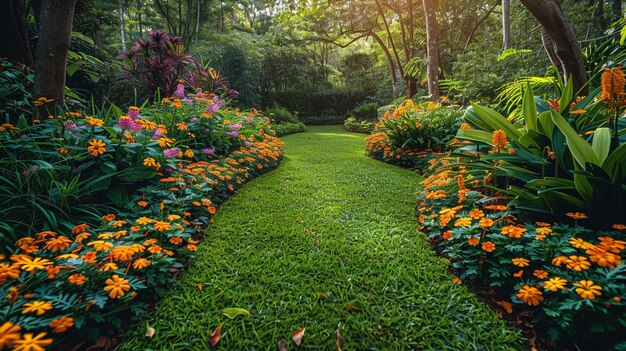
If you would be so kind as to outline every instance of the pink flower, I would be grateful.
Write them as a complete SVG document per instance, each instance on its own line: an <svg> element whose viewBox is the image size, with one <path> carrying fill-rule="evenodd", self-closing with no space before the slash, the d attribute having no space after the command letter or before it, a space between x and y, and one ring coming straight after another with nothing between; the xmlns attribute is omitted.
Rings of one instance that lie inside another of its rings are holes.
<svg viewBox="0 0 626 351"><path fill-rule="evenodd" d="M139 108L132 106L131 106L128 111L127 115L134 121L139 117Z"/></svg>
<svg viewBox="0 0 626 351"><path fill-rule="evenodd" d="M132 119L132 117L127 116L123 116L119 118L118 126L123 130L127 130L131 131L140 132L141 130L141 124L140 124Z"/></svg>
<svg viewBox="0 0 626 351"><path fill-rule="evenodd" d="M163 152L164 155L168 158L176 158L181 152L181 150L182 149L174 147L176 148L165 149Z"/></svg>
<svg viewBox="0 0 626 351"><path fill-rule="evenodd" d="M160 138L163 134L160 129L156 129L156 130L152 138L152 140L156 140Z"/></svg>
<svg viewBox="0 0 626 351"><path fill-rule="evenodd" d="M173 97L178 98L184 98L185 96L184 85L181 83L179 83L174 93L173 92Z"/></svg>
<svg viewBox="0 0 626 351"><path fill-rule="evenodd" d="M214 148L206 148L202 150L203 153L208 155L212 155L215 154L216 149Z"/></svg>

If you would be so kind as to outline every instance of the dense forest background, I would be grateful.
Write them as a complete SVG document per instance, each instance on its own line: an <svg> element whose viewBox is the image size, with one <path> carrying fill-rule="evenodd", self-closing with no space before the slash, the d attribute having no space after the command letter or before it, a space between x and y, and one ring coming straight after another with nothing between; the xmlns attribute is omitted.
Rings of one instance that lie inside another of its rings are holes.
<svg viewBox="0 0 626 351"><path fill-rule="evenodd" d="M92 101L128 105L151 96L131 81L123 79L123 52L133 51L134 44L155 29L182 37L190 55L202 64L214 67L239 94L236 103L243 108L267 108L281 106L302 116L343 114L357 106L381 106L406 95L419 97L428 95L427 78L427 37L423 1L384 0L129 0L78 0L75 7L71 43L67 66L66 96L78 104ZM541 27L529 11L518 1L441 0L436 5L438 56L437 72L441 93L461 103L472 101L491 101L500 93L503 85L520 77L545 75L550 62L542 46ZM611 24L622 17L622 2L599 0L563 1L562 10L573 27L585 54L611 35ZM0 54L31 65L39 35L38 31L40 0L10 0L10 9L0 16L25 19L25 58L11 41L4 41ZM5 34L12 28L4 17ZM5 35L19 41L20 35Z"/></svg>

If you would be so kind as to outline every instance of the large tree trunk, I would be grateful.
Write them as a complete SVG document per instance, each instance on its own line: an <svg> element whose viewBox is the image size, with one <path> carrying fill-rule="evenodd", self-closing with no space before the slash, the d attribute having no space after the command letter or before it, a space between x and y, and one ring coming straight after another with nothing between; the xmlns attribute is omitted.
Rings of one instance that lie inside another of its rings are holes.
<svg viewBox="0 0 626 351"><path fill-rule="evenodd" d="M439 100L439 56L438 33L438 29L436 15L437 0L423 0L423 4L425 16L427 39L427 69L428 89L431 99L435 101Z"/></svg>
<svg viewBox="0 0 626 351"><path fill-rule="evenodd" d="M54 105L63 105L66 76L67 53L69 49L74 11L77 0L43 0L41 6L39 36L35 57L35 98L44 97L53 101L41 107L40 112L54 113Z"/></svg>
<svg viewBox="0 0 626 351"><path fill-rule="evenodd" d="M125 28L125 7L124 0L118 0L119 11L120 25L119 30L120 28L121 42L121 48L123 52L127 51L126 39Z"/></svg>
<svg viewBox="0 0 626 351"><path fill-rule="evenodd" d="M575 92L579 95L583 96L588 94L588 87L585 85L587 80L587 75L582 55L580 46L573 29L567 21L561 8L561 4L562 0L520 0L523 5L528 9L539 22L545 32L544 45L547 41L552 45L544 46L552 62L557 68L565 74L563 76L565 80L572 79Z"/></svg>
<svg viewBox="0 0 626 351"><path fill-rule="evenodd" d="M25 15L25 6L22 0L5 0L7 2L0 14L0 57L5 57L12 61L19 62L32 66L33 60L29 44L28 33L26 26Z"/></svg>
<svg viewBox="0 0 626 351"><path fill-rule="evenodd" d="M502 0L502 25L503 47L504 50L508 50L511 46L511 34L510 11L510 0Z"/></svg>

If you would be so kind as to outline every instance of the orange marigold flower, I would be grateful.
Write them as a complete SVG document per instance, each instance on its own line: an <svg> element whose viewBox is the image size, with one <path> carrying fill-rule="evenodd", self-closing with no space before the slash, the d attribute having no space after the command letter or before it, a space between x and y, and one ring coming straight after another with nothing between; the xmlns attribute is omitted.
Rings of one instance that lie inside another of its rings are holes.
<svg viewBox="0 0 626 351"><path fill-rule="evenodd" d="M128 285L129 281L126 279L121 278L116 274L110 278L105 281L106 287L105 285L104 290L109 292L109 297L113 299L119 298L124 296L126 291L130 290L130 285Z"/></svg>
<svg viewBox="0 0 626 351"><path fill-rule="evenodd" d="M479 223L478 223L480 227L487 228L492 226L494 222L492 219L484 217L485 218L480 219Z"/></svg>
<svg viewBox="0 0 626 351"><path fill-rule="evenodd" d="M567 262L568 258L565 256L558 256L552 259L552 264L556 266L560 266L565 263Z"/></svg>
<svg viewBox="0 0 626 351"><path fill-rule="evenodd" d="M506 133L502 130L497 130L493 132L492 136L492 140L493 146L499 149L505 149L507 148L509 143L508 142Z"/></svg>
<svg viewBox="0 0 626 351"><path fill-rule="evenodd" d="M502 228L501 233L507 235L511 238L521 238L524 234L526 232L526 228L519 227L511 225Z"/></svg>
<svg viewBox="0 0 626 351"><path fill-rule="evenodd" d="M468 244L472 246L477 246L479 243L479 239L475 237L470 237L468 240Z"/></svg>
<svg viewBox="0 0 626 351"><path fill-rule="evenodd" d="M73 274L68 277L68 279L69 283L77 285L83 285L85 282L85 276L81 274Z"/></svg>
<svg viewBox="0 0 626 351"><path fill-rule="evenodd" d="M536 288L526 285L520 289L516 296L524 302L532 306L538 306L544 299L541 291Z"/></svg>
<svg viewBox="0 0 626 351"><path fill-rule="evenodd" d="M513 274L513 277L518 278L522 277L524 272L524 270L519 270L518 272Z"/></svg>
<svg viewBox="0 0 626 351"><path fill-rule="evenodd" d="M87 233L86 232L84 233L79 234L74 238L74 242L80 243L85 239L91 236L93 234Z"/></svg>
<svg viewBox="0 0 626 351"><path fill-rule="evenodd" d="M4 322L0 328L0 350L4 350L6 346L7 349L12 346L14 342L20 339L20 333L21 327L10 322Z"/></svg>
<svg viewBox="0 0 626 351"><path fill-rule="evenodd" d="M132 248L134 247L126 246L118 246L110 254L113 259L117 261L126 261L132 259L133 255L137 252Z"/></svg>
<svg viewBox="0 0 626 351"><path fill-rule="evenodd" d="M567 268L576 271L580 272L589 268L590 268L591 265L589 261L586 257L581 256L577 256L573 255L575 256L569 256L567 260L565 263Z"/></svg>
<svg viewBox="0 0 626 351"><path fill-rule="evenodd" d="M110 262L105 264L99 269L101 270L107 272L105 271L113 270L117 270L119 269L117 265L118 264L112 263L114 262Z"/></svg>
<svg viewBox="0 0 626 351"><path fill-rule="evenodd" d="M49 325L53 329L53 333L61 333L67 331L67 329L72 327L73 325L74 327L74 321L72 317L68 317L64 316L56 319L52 321Z"/></svg>
<svg viewBox="0 0 626 351"><path fill-rule="evenodd" d="M146 217L141 217L136 220L136 224L141 225L146 225L151 223L155 221L151 219Z"/></svg>
<svg viewBox="0 0 626 351"><path fill-rule="evenodd" d="M106 151L106 143L104 143L104 141L97 139L92 139L89 143L90 146L87 147L87 151L92 154L92 156L96 157L105 153Z"/></svg>
<svg viewBox="0 0 626 351"><path fill-rule="evenodd" d="M13 351L44 351L46 346L51 345L54 339L44 339L47 334L48 333L42 332L35 336L31 333L25 333L21 339L14 341L13 346Z"/></svg>
<svg viewBox="0 0 626 351"><path fill-rule="evenodd" d="M44 314L53 308L53 305L48 302L42 301L35 301L31 302L23 303L24 309L21 313L24 314L31 313L35 313L39 316L40 316Z"/></svg>
<svg viewBox="0 0 626 351"><path fill-rule="evenodd" d="M530 261L528 259L522 258L513 258L512 261L513 264L520 267L524 267L529 266Z"/></svg>
<svg viewBox="0 0 626 351"><path fill-rule="evenodd" d="M569 238L569 243L573 246L580 249L588 249L592 247L593 246L592 244L587 242L582 239L578 238L571 238L570 240Z"/></svg>
<svg viewBox="0 0 626 351"><path fill-rule="evenodd" d="M482 210L478 209L472 209L474 210L470 211L469 216L476 220L478 220L484 217L484 213Z"/></svg>
<svg viewBox="0 0 626 351"><path fill-rule="evenodd" d="M620 256L607 251L601 246L593 246L586 250L586 254L589 255L591 261L596 263L601 267L609 268L613 269L621 264L621 258Z"/></svg>
<svg viewBox="0 0 626 351"><path fill-rule="evenodd" d="M551 229L547 227L539 227L535 229L536 233L541 234L539 235L544 235L544 236L552 233L552 229Z"/></svg>
<svg viewBox="0 0 626 351"><path fill-rule="evenodd" d="M624 224L613 224L612 227L613 229L622 230L626 230L626 225Z"/></svg>
<svg viewBox="0 0 626 351"><path fill-rule="evenodd" d="M74 227L71 232L74 236L75 235L85 232L89 227L88 225L83 223Z"/></svg>
<svg viewBox="0 0 626 351"><path fill-rule="evenodd" d="M600 242L600 244L598 244L606 250L610 252L618 254L619 253L626 248L626 243L625 241L617 240L613 239L615 238L602 236L597 238Z"/></svg>
<svg viewBox="0 0 626 351"><path fill-rule="evenodd" d="M576 220L582 219L586 219L589 217L583 213L577 212L571 213L573 212L568 212L570 213L566 213L566 216L570 217Z"/></svg>
<svg viewBox="0 0 626 351"><path fill-rule="evenodd" d="M448 230L449 231L445 231L442 236L443 236L443 239L447 240L451 240L452 238L452 231Z"/></svg>
<svg viewBox="0 0 626 351"><path fill-rule="evenodd" d="M546 279L548 277L548 273L547 272L543 270L538 269L533 272L533 274L534 276L540 279Z"/></svg>
<svg viewBox="0 0 626 351"><path fill-rule="evenodd" d="M542 222L536 222L535 224L539 227L549 227L551 226L550 223Z"/></svg>
<svg viewBox="0 0 626 351"><path fill-rule="evenodd" d="M115 220L116 216L115 214L108 214L104 216L102 216L102 217L105 222L110 222L114 220Z"/></svg>
<svg viewBox="0 0 626 351"><path fill-rule="evenodd" d="M544 288L545 290L549 290L553 292L555 292L560 289L566 289L567 280L557 277L548 280L548 281L544 282Z"/></svg>
<svg viewBox="0 0 626 351"><path fill-rule="evenodd" d="M155 245L150 247L149 246L148 250L150 253L155 254L161 252L163 250L161 246Z"/></svg>
<svg viewBox="0 0 626 351"><path fill-rule="evenodd" d="M136 204L139 206L143 208L147 207L148 206L148 202L146 201L142 201L144 200L140 201Z"/></svg>
<svg viewBox="0 0 626 351"><path fill-rule="evenodd" d="M489 241L482 243L482 249L486 252L492 252L496 250L496 247L494 243L490 241Z"/></svg>
<svg viewBox="0 0 626 351"><path fill-rule="evenodd" d="M161 221L156 221L153 225L156 231L163 232L171 229L172 225L170 223Z"/></svg>
<svg viewBox="0 0 626 351"><path fill-rule="evenodd" d="M600 296L602 295L601 291L603 290L601 286L597 285L596 286L592 280L582 280L577 283L572 284L578 288L574 291L579 294L581 298L593 300L596 296Z"/></svg>
<svg viewBox="0 0 626 351"><path fill-rule="evenodd" d="M151 261L144 258L139 258L133 262L133 268L138 269L142 269L147 267L150 266L151 262Z"/></svg>
<svg viewBox="0 0 626 351"><path fill-rule="evenodd" d="M95 241L90 242L86 245L91 246L93 246L96 251L101 252L99 251L107 252L114 246L113 243L108 242L101 240L97 240Z"/></svg>
<svg viewBox="0 0 626 351"><path fill-rule="evenodd" d="M60 236L58 237L49 239L46 243L45 248L45 249L55 251L60 251L66 249L72 242L73 241L64 236Z"/></svg>
<svg viewBox="0 0 626 351"><path fill-rule="evenodd" d="M169 239L170 243L175 244L173 245L178 245L182 243L183 241L183 239L179 237L174 236Z"/></svg>

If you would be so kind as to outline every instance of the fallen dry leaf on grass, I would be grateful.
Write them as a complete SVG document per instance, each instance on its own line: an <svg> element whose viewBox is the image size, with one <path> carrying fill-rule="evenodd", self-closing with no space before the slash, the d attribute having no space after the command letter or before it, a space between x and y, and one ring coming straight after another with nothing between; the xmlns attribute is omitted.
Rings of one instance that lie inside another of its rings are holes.
<svg viewBox="0 0 626 351"><path fill-rule="evenodd" d="M336 340L336 344L338 351L342 351L342 341L339 328L337 329L335 333Z"/></svg>
<svg viewBox="0 0 626 351"><path fill-rule="evenodd" d="M285 343L282 339L278 341L278 350L281 351L287 351L287 348Z"/></svg>
<svg viewBox="0 0 626 351"><path fill-rule="evenodd" d="M147 326L146 332L145 336L149 338L153 338L152 337L155 333L155 329L153 327Z"/></svg>
<svg viewBox="0 0 626 351"><path fill-rule="evenodd" d="M223 325L223 323L217 327L211 335L208 340L209 345L213 348L218 344L221 338L221 333Z"/></svg>
<svg viewBox="0 0 626 351"><path fill-rule="evenodd" d="M298 330L291 334L291 339L297 347L300 347L304 336L305 330L305 328L301 328L303 329Z"/></svg>
<svg viewBox="0 0 626 351"><path fill-rule="evenodd" d="M201 291L203 290L203 285L202 283L198 283L197 286L198 290Z"/></svg>

